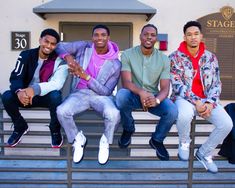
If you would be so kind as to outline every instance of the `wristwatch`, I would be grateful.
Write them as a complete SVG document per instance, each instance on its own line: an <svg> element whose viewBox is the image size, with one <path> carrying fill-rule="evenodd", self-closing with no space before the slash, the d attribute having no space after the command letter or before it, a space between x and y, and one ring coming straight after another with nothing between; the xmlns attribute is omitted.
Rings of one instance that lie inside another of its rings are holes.
<svg viewBox="0 0 235 188"><path fill-rule="evenodd" d="M155 98L156 102L157 105L158 103L158 105L162 102L157 98Z"/></svg>
<svg viewBox="0 0 235 188"><path fill-rule="evenodd" d="M87 81L89 81L91 77L90 75L86 75L88 76L84 79Z"/></svg>

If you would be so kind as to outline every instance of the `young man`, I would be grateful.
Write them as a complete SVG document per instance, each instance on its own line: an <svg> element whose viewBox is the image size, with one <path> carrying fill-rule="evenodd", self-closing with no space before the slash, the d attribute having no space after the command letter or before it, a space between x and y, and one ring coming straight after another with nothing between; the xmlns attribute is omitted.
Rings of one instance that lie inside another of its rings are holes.
<svg viewBox="0 0 235 188"><path fill-rule="evenodd" d="M125 50L121 55L122 67L121 76L123 88L119 90L116 96L116 105L120 111L123 128L123 132L118 144L122 148L128 147L131 141L131 136L135 131L135 127L134 120L131 113L135 109L143 108L144 110L161 117L154 133L153 133L149 143L152 148L156 150L157 157L162 160L169 160L169 155L163 144L163 142L172 125L178 116L177 108L172 101L167 98L170 86L170 66L168 58L158 50L153 47L157 40L157 28L151 24L147 24L142 28L140 36L141 45ZM160 84L160 89L157 88Z"/></svg>
<svg viewBox="0 0 235 188"><path fill-rule="evenodd" d="M14 125L14 130L7 143L12 147L19 143L23 135L27 133L28 129L27 123L21 115L19 111L19 107L27 108L36 107L44 107L49 108L51 119L49 127L50 128L52 141L51 144L53 148L57 148L62 145L63 141L60 131L60 126L56 114L56 109L62 100L61 92L59 91L62 87L68 74L68 65L58 57L54 50L57 44L60 40L58 33L52 29L46 29L41 32L39 43L41 45L37 48L24 51L21 52L17 60L15 68L12 72L10 78L10 90L6 91L2 96L3 104Z"/></svg>
<svg viewBox="0 0 235 188"><path fill-rule="evenodd" d="M198 115L214 124L215 128L206 141L196 152L196 157L205 167L205 168L211 172L216 173L218 169L212 158L212 152L220 142L221 143L230 131L232 127L232 120L223 108L219 103L219 98L221 91L221 82L220 80L218 62L216 56L207 50L202 40L201 26L199 22L191 21L184 26L184 40L180 45L177 51L174 52L170 55L171 65L172 98L177 106L179 113L176 125L177 125L179 137L179 146L178 150L180 160L188 160L189 156L190 134L190 126L194 115Z"/></svg>
<svg viewBox="0 0 235 188"><path fill-rule="evenodd" d="M109 153L109 144L112 144L113 140L114 131L120 120L120 115L111 97L113 91L119 79L121 64L118 58L119 49L115 43L110 41L110 30L104 25L98 25L93 28L92 35L92 42L83 41L79 41L68 43L61 43L58 47L57 51L68 63L70 72L74 75L73 83L72 85L73 91L69 96L57 109L58 118L62 126L64 127L69 143L73 143L74 152L73 156L73 160L76 164L83 158L83 151L87 140L82 131L79 131L73 119L73 115L77 114L91 108L100 113L104 118L105 131L100 140L99 147L98 160L100 164L104 164L108 161Z"/></svg>

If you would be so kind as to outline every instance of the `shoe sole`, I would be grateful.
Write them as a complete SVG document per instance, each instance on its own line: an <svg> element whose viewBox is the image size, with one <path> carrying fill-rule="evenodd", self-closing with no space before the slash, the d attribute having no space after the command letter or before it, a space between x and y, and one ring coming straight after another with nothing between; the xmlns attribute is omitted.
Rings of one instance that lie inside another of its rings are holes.
<svg viewBox="0 0 235 188"><path fill-rule="evenodd" d="M51 142L51 147L54 148L60 148L62 146L63 142L63 137L62 135L62 140L60 144L56 146L54 144L53 146Z"/></svg>
<svg viewBox="0 0 235 188"><path fill-rule="evenodd" d="M108 159L105 163L100 163L99 161L97 162L101 165L105 165L108 161Z"/></svg>
<svg viewBox="0 0 235 188"><path fill-rule="evenodd" d="M216 172L210 171L206 165L203 160L202 160L196 155L195 154L196 159L200 162L201 162L202 165L203 163L204 168L209 172L213 173L214 174L218 173Z"/></svg>
<svg viewBox="0 0 235 188"><path fill-rule="evenodd" d="M23 135L25 135L29 130L29 129L28 127L26 131L25 129L25 131L19 139L15 144L11 145L8 144L9 147L15 147L22 139Z"/></svg>
<svg viewBox="0 0 235 188"><path fill-rule="evenodd" d="M130 141L126 144L124 145L119 142L121 141L118 141L118 144L120 148L126 148L130 145L131 141Z"/></svg>
<svg viewBox="0 0 235 188"><path fill-rule="evenodd" d="M100 163L98 159L98 163L101 165L104 165L109 161L109 157L105 163Z"/></svg>
<svg viewBox="0 0 235 188"><path fill-rule="evenodd" d="M87 144L87 138L83 148L83 154L81 158L78 162L75 162L74 160L72 161L76 164L78 164L83 160L84 156L84 151Z"/></svg>
<svg viewBox="0 0 235 188"><path fill-rule="evenodd" d="M151 138L149 142L149 143L152 148L156 150L157 157L161 160L168 161L169 160L169 156L167 159L166 157L161 155L155 146L153 145L152 140Z"/></svg>

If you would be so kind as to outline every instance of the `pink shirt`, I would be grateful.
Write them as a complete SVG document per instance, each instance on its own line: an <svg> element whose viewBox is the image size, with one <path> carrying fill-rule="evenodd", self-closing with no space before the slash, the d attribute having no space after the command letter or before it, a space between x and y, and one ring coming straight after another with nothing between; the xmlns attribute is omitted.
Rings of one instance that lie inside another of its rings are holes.
<svg viewBox="0 0 235 188"><path fill-rule="evenodd" d="M94 43L92 46L92 55L88 66L85 72L93 78L96 78L99 72L105 61L105 60L109 59L113 59L117 58L117 57L112 44L111 42L108 42L108 47L109 51L105 54L97 54L97 53L94 47ZM76 88L79 89L84 89L89 87L87 85L88 83L89 82L83 79L80 79L79 83L78 83Z"/></svg>

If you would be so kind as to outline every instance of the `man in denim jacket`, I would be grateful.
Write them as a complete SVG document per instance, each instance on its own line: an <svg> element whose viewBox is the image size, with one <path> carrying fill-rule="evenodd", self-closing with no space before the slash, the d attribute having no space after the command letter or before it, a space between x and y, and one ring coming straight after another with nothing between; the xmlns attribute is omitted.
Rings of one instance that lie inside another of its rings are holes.
<svg viewBox="0 0 235 188"><path fill-rule="evenodd" d="M82 130L79 131L73 119L73 116L86 110L92 108L103 116L105 126L104 133L100 139L98 159L100 164L104 164L107 162L109 155L109 144L112 144L115 129L119 122L120 117L119 113L114 104L111 97L113 91L118 82L121 66L118 56L119 51L118 47L114 42L110 41L110 31L105 25L98 25L93 28L92 37L92 42L84 41L79 41L68 43L61 43L58 47L57 51L68 63L70 72L74 75L72 86L72 92L68 97L57 109L58 118L62 126L64 127L69 143L73 143L74 151L73 160L76 164L83 158L83 150L87 141L85 136L83 134Z"/></svg>

